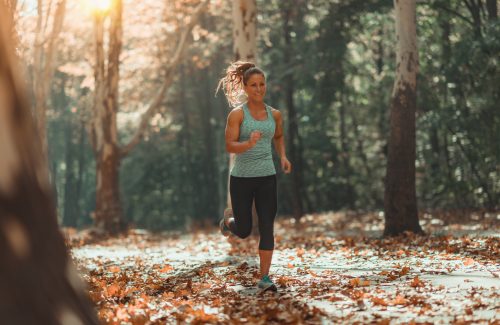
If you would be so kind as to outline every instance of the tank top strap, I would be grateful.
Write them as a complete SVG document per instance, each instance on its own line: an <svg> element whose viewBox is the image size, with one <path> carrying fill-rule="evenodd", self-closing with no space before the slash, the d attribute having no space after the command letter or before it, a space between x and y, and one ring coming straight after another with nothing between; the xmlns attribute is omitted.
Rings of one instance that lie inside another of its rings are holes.
<svg viewBox="0 0 500 325"><path fill-rule="evenodd" d="M272 114L272 110L270 106L266 104L265 105L267 112L268 117L274 124L274 121L275 123L274 118Z"/></svg>
<svg viewBox="0 0 500 325"><path fill-rule="evenodd" d="M241 105L243 106L242 107L244 114L244 119L247 115L248 117L249 111L246 103L245 103Z"/></svg>

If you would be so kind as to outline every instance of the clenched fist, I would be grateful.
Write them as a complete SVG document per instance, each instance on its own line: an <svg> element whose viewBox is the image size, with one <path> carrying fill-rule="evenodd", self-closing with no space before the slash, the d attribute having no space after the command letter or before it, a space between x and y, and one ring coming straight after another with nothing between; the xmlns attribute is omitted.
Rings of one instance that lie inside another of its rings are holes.
<svg viewBox="0 0 500 325"><path fill-rule="evenodd" d="M255 146L257 142L261 139L262 135L262 132L258 131L252 131L250 135L250 139L248 140L251 146L251 148Z"/></svg>

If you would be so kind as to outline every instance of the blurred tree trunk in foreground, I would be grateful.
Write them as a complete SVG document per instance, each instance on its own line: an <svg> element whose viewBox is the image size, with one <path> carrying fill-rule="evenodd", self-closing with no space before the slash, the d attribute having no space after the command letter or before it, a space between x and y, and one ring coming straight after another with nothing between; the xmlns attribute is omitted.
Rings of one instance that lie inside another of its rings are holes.
<svg viewBox="0 0 500 325"><path fill-rule="evenodd" d="M390 124L390 132L384 202L385 218L385 224L384 235L396 235L406 231L418 233L422 232L418 219L415 180L416 141L415 136L416 92L416 79L418 68L418 56L416 40L416 5L415 0L395 0L395 15L397 46L397 54L396 77L392 96Z"/></svg>
<svg viewBox="0 0 500 325"><path fill-rule="evenodd" d="M34 122L33 122L26 94L21 84L21 79L17 72L11 31L4 14L5 10L4 4L0 2L0 150L3 156L0 160L0 312L2 324L98 324L94 311L85 294L83 286L67 253L64 240L58 228L55 209L48 180L48 173Z"/></svg>

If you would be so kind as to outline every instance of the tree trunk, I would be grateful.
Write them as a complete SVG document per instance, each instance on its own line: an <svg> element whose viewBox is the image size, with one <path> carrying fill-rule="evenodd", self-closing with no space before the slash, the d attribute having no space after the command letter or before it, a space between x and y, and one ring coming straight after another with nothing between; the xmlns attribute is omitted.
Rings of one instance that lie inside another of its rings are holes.
<svg viewBox="0 0 500 325"><path fill-rule="evenodd" d="M256 4L256 0L234 0L232 3L233 37L233 56L235 61L239 60L256 62L257 45L256 40L257 33L256 24L257 9ZM229 154L229 171L234 164L235 154ZM232 207L229 192L227 198L228 209Z"/></svg>
<svg viewBox="0 0 500 325"><path fill-rule="evenodd" d="M18 45L18 36L16 28L17 24L17 0L3 0L4 4L5 7L8 13L7 15L4 15L5 19L8 19L6 26L10 26L10 32L13 48L16 49Z"/></svg>
<svg viewBox="0 0 500 325"><path fill-rule="evenodd" d="M499 0L486 0L486 5L488 13L488 15L490 20L494 20L498 18L498 6L497 1Z"/></svg>
<svg viewBox="0 0 500 325"><path fill-rule="evenodd" d="M82 189L84 174L86 164L85 141L85 121L82 119L80 122L79 138L78 163L78 167L76 183L76 188L75 193L77 205L75 213L79 219L82 215L82 196L81 198Z"/></svg>
<svg viewBox="0 0 500 325"><path fill-rule="evenodd" d="M257 42L256 44L257 30L256 26L257 20L257 9L256 0L233 0L232 5L233 35L233 55L235 60L250 61L256 63L257 59ZM252 221L252 234L255 235L258 233L258 221L254 202L253 206ZM232 208L231 198L229 192L229 175L228 178L227 208ZM229 154L229 172L234 164L235 154Z"/></svg>
<svg viewBox="0 0 500 325"><path fill-rule="evenodd" d="M17 66L10 31L10 26L6 23L4 3L0 3L0 149L2 155L0 162L0 279L0 307L2 324L98 324L94 311L85 293L80 279L68 255L64 241L58 227L54 203L48 179L48 170L41 151L40 140L35 133L35 129L26 95L21 84L22 76L13 68Z"/></svg>
<svg viewBox="0 0 500 325"><path fill-rule="evenodd" d="M115 234L124 230L125 224L122 218L122 210L120 201L119 182L119 171L120 159L118 155L118 148L108 143L103 151L104 152L99 154L96 160L97 185L96 192L95 227L100 231Z"/></svg>
<svg viewBox="0 0 500 325"><path fill-rule="evenodd" d="M65 172L64 195L63 224L70 227L76 227L78 220L77 208L78 204L78 198L75 193L76 189L76 184L75 169L74 165L75 161L75 154L73 146L73 126L70 121L66 121L65 140L65 162L66 168Z"/></svg>
<svg viewBox="0 0 500 325"><path fill-rule="evenodd" d="M257 61L257 45L256 41L257 33L256 25L257 19L257 11L256 0L234 0L232 3L233 31L233 45L234 59L237 60L250 61L254 62Z"/></svg>
<svg viewBox="0 0 500 325"><path fill-rule="evenodd" d="M290 157L293 162L297 162L302 158L299 156L298 145L299 141L298 118L294 100L294 86L295 82L293 73L287 76L285 83L285 99L288 116L288 130L287 134ZM284 63L285 67L289 67L293 65L292 60L293 48L291 36L292 28L292 21L296 14L294 10L297 4L291 4L289 3L283 7L283 35L287 49L284 53ZM304 213L301 191L302 185L302 171L296 164L292 176L291 198L292 204L293 216L296 220L300 220Z"/></svg>
<svg viewBox="0 0 500 325"><path fill-rule="evenodd" d="M397 43L397 61L396 76L391 103L390 132L387 169L385 183L384 207L385 213L385 223L384 236L401 234L405 231L411 231L417 233L422 233L418 218L415 182L415 166L416 150L415 127L416 97L416 78L418 67L418 57L416 39L416 0L394 0Z"/></svg>
<svg viewBox="0 0 500 325"><path fill-rule="evenodd" d="M107 61L105 60L104 41L104 22L105 16L101 13L96 13L94 28L96 55L96 64L94 69L95 87L92 133L92 140L96 161L96 205L94 217L96 231L114 234L123 230L125 225L122 216L122 210L120 202L119 181L119 169L121 157L118 142L117 122L118 102L119 67L119 58L122 46L122 0L114 0L110 12L109 44Z"/></svg>
<svg viewBox="0 0 500 325"><path fill-rule="evenodd" d="M141 140L151 118L161 106L168 89L173 82L174 69L180 61L188 43L188 37L209 2L204 0L197 6L188 23L180 34L177 46L165 69L165 74L163 82L150 104L145 113L141 116L139 126L129 142L121 148L118 141L117 116L119 105L119 73L120 55L122 48L122 17L123 5L122 0L113 0L109 13L110 21L109 27L108 56L106 61L104 47L104 21L106 17L106 13L98 11L94 13L94 31L95 53L94 80L95 78L94 101L91 121L89 126L90 140L96 160L96 176L97 180L96 197L96 209L94 214L96 230L100 232L115 233L124 229L125 224L123 220L119 189L119 167L121 162Z"/></svg>
<svg viewBox="0 0 500 325"><path fill-rule="evenodd" d="M58 1L54 14L53 23L50 35L45 35L46 26L44 26L44 19L46 24L51 13L49 10L44 10L42 0L38 0L38 12L34 50L33 83L33 90L35 99L34 104L34 108L39 136L41 140L42 151L47 161L48 153L46 127L46 117L47 103L50 94L52 81L55 69L55 65L57 50L58 38L61 31L64 19L66 7L66 0L62 0Z"/></svg>
<svg viewBox="0 0 500 325"><path fill-rule="evenodd" d="M481 0L463 0L471 15L473 20L473 24L474 32L476 37L480 38L482 37L481 26L482 25L481 20L481 10L482 4Z"/></svg>
<svg viewBox="0 0 500 325"><path fill-rule="evenodd" d="M192 141L190 132L191 128L191 122L186 93L187 83L188 79L186 75L185 66L181 64L180 71L180 81L181 85L180 90L180 109L182 113L182 122L183 126L179 135L181 137L179 140L179 152L182 153L185 164L182 169L183 180L181 190L186 203L185 218L185 222L186 228L190 227L197 203L195 203L196 197L193 190L196 186L196 182L193 180L192 171L194 170L192 160Z"/></svg>

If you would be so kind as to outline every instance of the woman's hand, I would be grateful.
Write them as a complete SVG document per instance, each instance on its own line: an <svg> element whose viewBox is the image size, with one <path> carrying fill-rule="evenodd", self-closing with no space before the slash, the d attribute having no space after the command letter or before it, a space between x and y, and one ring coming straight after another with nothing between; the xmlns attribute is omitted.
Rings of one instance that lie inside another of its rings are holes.
<svg viewBox="0 0 500 325"><path fill-rule="evenodd" d="M287 174L291 172L292 168L292 166L288 159L285 156L281 158L281 166L284 173Z"/></svg>
<svg viewBox="0 0 500 325"><path fill-rule="evenodd" d="M252 133L251 131L250 137L248 141L250 145L250 148L253 148L256 144L261 138L262 137L262 133L259 131L253 131Z"/></svg>

